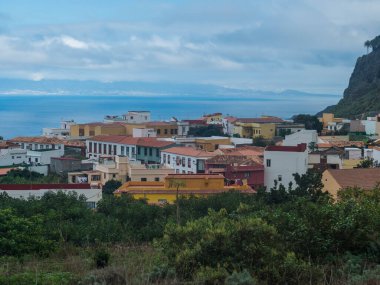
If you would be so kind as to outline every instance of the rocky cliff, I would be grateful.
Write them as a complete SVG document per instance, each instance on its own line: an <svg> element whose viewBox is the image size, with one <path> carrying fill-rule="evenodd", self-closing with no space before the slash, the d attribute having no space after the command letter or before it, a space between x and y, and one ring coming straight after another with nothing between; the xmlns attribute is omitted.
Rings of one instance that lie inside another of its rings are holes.
<svg viewBox="0 0 380 285"><path fill-rule="evenodd" d="M327 107L323 112L331 112L340 117L359 117L376 112L380 112L380 48L373 47L373 51L365 55L358 58L353 72L350 78L348 87L344 92L344 97L335 105Z"/></svg>

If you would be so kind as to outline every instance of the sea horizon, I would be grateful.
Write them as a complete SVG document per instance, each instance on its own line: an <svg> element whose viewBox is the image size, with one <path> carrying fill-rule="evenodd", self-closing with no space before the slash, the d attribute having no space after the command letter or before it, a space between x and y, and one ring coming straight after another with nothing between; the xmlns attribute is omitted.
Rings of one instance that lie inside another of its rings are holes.
<svg viewBox="0 0 380 285"><path fill-rule="evenodd" d="M252 96L203 96L195 95L179 96L168 94L162 96L112 95L103 96L95 95L30 95L26 94L8 95L0 94L0 119L1 123L0 130L0 135L7 139L18 136L37 136L42 134L42 127L59 127L61 120L73 120L78 123L95 122L102 122L105 115L121 115L130 110L147 110L152 112L152 120L168 120L172 117L179 119L196 119L207 113L220 112L224 114L239 117L258 117L264 115L270 115L288 119L294 115L302 113L315 114L329 105L336 103L337 95L314 95L302 96L298 95L290 96Z"/></svg>

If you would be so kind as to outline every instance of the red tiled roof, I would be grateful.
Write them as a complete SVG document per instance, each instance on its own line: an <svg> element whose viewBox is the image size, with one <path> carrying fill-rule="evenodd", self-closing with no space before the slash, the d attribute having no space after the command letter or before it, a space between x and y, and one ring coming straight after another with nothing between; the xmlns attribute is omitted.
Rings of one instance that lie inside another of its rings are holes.
<svg viewBox="0 0 380 285"><path fill-rule="evenodd" d="M371 189L376 186L377 183L380 183L380 168L356 168L354 169L331 169L327 170L333 177L342 188L353 187L359 187L365 189Z"/></svg>
<svg viewBox="0 0 380 285"><path fill-rule="evenodd" d="M199 157L212 157L218 154L214 152L207 152L203 150L198 150L191 147L172 147L167 149L166 149L162 152L166 152L168 153L182 155L186 156Z"/></svg>
<svg viewBox="0 0 380 285"><path fill-rule="evenodd" d="M8 172L14 169L17 169L15 168L0 168L0 176L8 175L7 174Z"/></svg>
<svg viewBox="0 0 380 285"><path fill-rule="evenodd" d="M47 189L45 190L54 189L58 190L63 189L61 190L70 189L91 189L91 188L90 184L0 184L0 191L3 190L36 190Z"/></svg>
<svg viewBox="0 0 380 285"><path fill-rule="evenodd" d="M271 151L288 152L305 152L307 148L306 142L301 144L296 145L298 146L267 146L265 149L265 151Z"/></svg>
<svg viewBox="0 0 380 285"><path fill-rule="evenodd" d="M64 140L64 142L63 142L65 146L74 147L79 147L83 148L87 146L86 145L84 141L70 140Z"/></svg>
<svg viewBox="0 0 380 285"><path fill-rule="evenodd" d="M176 144L174 142L168 141L159 140L155 138L139 138L137 144L138 146L153 147L159 148L164 147L165 147Z"/></svg>
<svg viewBox="0 0 380 285"><path fill-rule="evenodd" d="M114 143L125 144L136 145L138 141L139 138L134 138L130 136L114 135L101 135L92 137L89 139L88 140L92 141L105 142Z"/></svg>
<svg viewBox="0 0 380 285"><path fill-rule="evenodd" d="M30 143L47 144L61 144L65 143L61 140L57 138L38 137L17 137L12 139L11 138L10 142L21 143Z"/></svg>
<svg viewBox="0 0 380 285"><path fill-rule="evenodd" d="M235 122L238 118L230 116L228 116L224 118L226 120L231 123Z"/></svg>

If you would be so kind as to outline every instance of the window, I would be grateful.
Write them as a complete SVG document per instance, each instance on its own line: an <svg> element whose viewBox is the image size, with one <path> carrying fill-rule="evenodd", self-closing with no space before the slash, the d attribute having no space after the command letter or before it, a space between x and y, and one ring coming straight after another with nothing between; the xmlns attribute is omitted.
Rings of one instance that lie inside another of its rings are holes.
<svg viewBox="0 0 380 285"><path fill-rule="evenodd" d="M100 181L100 175L92 175L91 178L92 181Z"/></svg>
<svg viewBox="0 0 380 285"><path fill-rule="evenodd" d="M153 154L153 149L151 148L149 148L149 156L152 156Z"/></svg>
<svg viewBox="0 0 380 285"><path fill-rule="evenodd" d="M124 153L125 149L124 146L121 146L121 155L125 155L125 151Z"/></svg>
<svg viewBox="0 0 380 285"><path fill-rule="evenodd" d="M148 150L146 146L144 149L144 155L147 156L148 154Z"/></svg>
<svg viewBox="0 0 380 285"><path fill-rule="evenodd" d="M170 129L170 134L174 135L172 134L174 134L174 129Z"/></svg>
<svg viewBox="0 0 380 285"><path fill-rule="evenodd" d="M164 129L164 133L165 135L168 134L168 130L166 129Z"/></svg>
<svg viewBox="0 0 380 285"><path fill-rule="evenodd" d="M266 161L266 165L267 167L271 167L271 159L267 159Z"/></svg>
<svg viewBox="0 0 380 285"><path fill-rule="evenodd" d="M129 156L129 147L126 147L126 155Z"/></svg>
<svg viewBox="0 0 380 285"><path fill-rule="evenodd" d="M188 166L190 169L191 165L191 158L188 158Z"/></svg>
<svg viewBox="0 0 380 285"><path fill-rule="evenodd" d="M186 163L186 158L184 157L182 157L182 166L185 167Z"/></svg>
<svg viewBox="0 0 380 285"><path fill-rule="evenodd" d="M141 147L137 147L137 154L140 155L141 153Z"/></svg>
<svg viewBox="0 0 380 285"><path fill-rule="evenodd" d="M282 175L278 175L278 181L281 182L282 180Z"/></svg>
<svg viewBox="0 0 380 285"><path fill-rule="evenodd" d="M166 162L166 154L163 154L163 158L162 161L164 165Z"/></svg>
<svg viewBox="0 0 380 285"><path fill-rule="evenodd" d="M158 129L156 131L158 136L159 134L160 136L161 131L162 130Z"/></svg>
<svg viewBox="0 0 380 285"><path fill-rule="evenodd" d="M178 134L178 129L174 129L174 134Z"/></svg>
<svg viewBox="0 0 380 285"><path fill-rule="evenodd" d="M170 164L170 155L168 155L167 158L168 164Z"/></svg>
<svg viewBox="0 0 380 285"><path fill-rule="evenodd" d="M14 156L12 156L12 159L14 159Z"/></svg>
<svg viewBox="0 0 380 285"><path fill-rule="evenodd" d="M92 142L89 142L89 152L92 153Z"/></svg>
<svg viewBox="0 0 380 285"><path fill-rule="evenodd" d="M186 171L184 170L182 170L182 174L186 174Z"/></svg>
<svg viewBox="0 0 380 285"><path fill-rule="evenodd" d="M160 152L158 148L156 150L156 156L159 157L160 156Z"/></svg>
<svg viewBox="0 0 380 285"><path fill-rule="evenodd" d="M180 173L179 172L179 169L176 169L176 174Z"/></svg>
<svg viewBox="0 0 380 285"><path fill-rule="evenodd" d="M179 166L181 161L180 157L178 155L176 158L176 162L177 166Z"/></svg>
<svg viewBox="0 0 380 285"><path fill-rule="evenodd" d="M244 175L245 178L249 178L251 175L251 173L249 172L245 172Z"/></svg>
<svg viewBox="0 0 380 285"><path fill-rule="evenodd" d="M116 178L116 174L113 174L112 177L115 178Z"/></svg>
<svg viewBox="0 0 380 285"><path fill-rule="evenodd" d="M113 154L116 155L117 153L117 147L115 144L113 147Z"/></svg>
<svg viewBox="0 0 380 285"><path fill-rule="evenodd" d="M96 203L94 202L86 202L86 206L91 209L95 209L96 207Z"/></svg>
<svg viewBox="0 0 380 285"><path fill-rule="evenodd" d="M160 180L160 178L159 177L156 177L155 176L154 181L159 182Z"/></svg>
<svg viewBox="0 0 380 285"><path fill-rule="evenodd" d="M141 177L141 182L146 182L147 180L147 178L143 177L142 179Z"/></svg>
<svg viewBox="0 0 380 285"><path fill-rule="evenodd" d="M132 147L132 156L135 156L136 152L135 147Z"/></svg>
<svg viewBox="0 0 380 285"><path fill-rule="evenodd" d="M103 154L106 154L107 152L107 145L105 144L103 144Z"/></svg>
<svg viewBox="0 0 380 285"><path fill-rule="evenodd" d="M112 153L112 145L108 145L108 154L111 155Z"/></svg>
<svg viewBox="0 0 380 285"><path fill-rule="evenodd" d="M35 162L39 163L38 162L38 158L35 158Z"/></svg>

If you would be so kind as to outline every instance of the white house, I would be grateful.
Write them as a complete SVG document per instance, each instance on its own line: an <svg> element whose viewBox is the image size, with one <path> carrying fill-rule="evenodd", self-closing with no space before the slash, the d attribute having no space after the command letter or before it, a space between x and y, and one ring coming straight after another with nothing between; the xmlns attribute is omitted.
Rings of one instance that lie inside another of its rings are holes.
<svg viewBox="0 0 380 285"><path fill-rule="evenodd" d="M295 184L293 174L297 173L301 175L306 173L308 166L308 157L307 146L305 142L296 146L269 146L265 148L264 155L264 184L268 190L275 186L275 180L286 187L288 187L289 183Z"/></svg>
<svg viewBox="0 0 380 285"><path fill-rule="evenodd" d="M0 166L8 166L26 163L28 162L27 153L27 151L19 148L8 148L6 149L0 149Z"/></svg>
<svg viewBox="0 0 380 285"><path fill-rule="evenodd" d="M283 141L282 145L285 146L295 146L299 144L305 143L308 147L311 143L315 143L315 145L318 141L318 135L316 130L301 130L290 135L286 135L284 140Z"/></svg>
<svg viewBox="0 0 380 285"><path fill-rule="evenodd" d="M10 142L18 144L22 149L29 150L61 150L63 156L64 148L64 142L61 140L57 138L53 137L54 138L40 137L17 137L15 138L10 140Z"/></svg>
<svg viewBox="0 0 380 285"><path fill-rule="evenodd" d="M61 128L43 128L42 131L42 135L46 137L51 137L64 138L70 135L70 128L71 126L76 124L75 121L71 120L67 120L69 121L62 121L60 127Z"/></svg>
<svg viewBox="0 0 380 285"><path fill-rule="evenodd" d="M216 153L199 150L195 149L191 147L179 146L181 147L171 147L161 151L161 163L170 168L175 169L175 173L188 174L205 173L205 161L210 158L216 155Z"/></svg>
<svg viewBox="0 0 380 285"><path fill-rule="evenodd" d="M152 128L133 128L133 137L157 137L157 135L156 131Z"/></svg>
<svg viewBox="0 0 380 285"><path fill-rule="evenodd" d="M151 120L151 115L150 111L128 111L128 113L123 115L123 119L128 123L138 124L150 122Z"/></svg>
<svg viewBox="0 0 380 285"><path fill-rule="evenodd" d="M234 133L234 122L236 122L237 118L230 116L228 116L222 119L223 130L223 133L232 136Z"/></svg>
<svg viewBox="0 0 380 285"><path fill-rule="evenodd" d="M87 206L91 208L96 208L97 204L102 198L102 189L98 188L94 188L87 184L0 184L0 193L4 192L13 198L22 199L27 199L33 197L40 198L49 191L57 193L58 191L62 191L66 193L73 192L77 193L78 196L83 195L86 199Z"/></svg>
<svg viewBox="0 0 380 285"><path fill-rule="evenodd" d="M109 135L111 136L103 135L99 135L101 136L96 136L86 140L86 158L93 158L97 159L102 156L114 156L112 155L127 156L131 160L136 159L136 145L138 141L138 138L123 136Z"/></svg>

